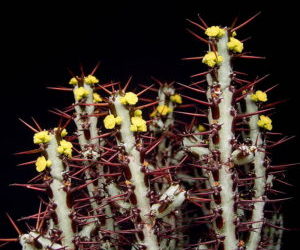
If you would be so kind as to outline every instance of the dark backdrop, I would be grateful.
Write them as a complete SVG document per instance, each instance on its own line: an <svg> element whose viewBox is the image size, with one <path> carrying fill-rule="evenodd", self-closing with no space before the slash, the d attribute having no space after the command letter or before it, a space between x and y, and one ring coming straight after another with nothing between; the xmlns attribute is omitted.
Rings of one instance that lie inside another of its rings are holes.
<svg viewBox="0 0 300 250"><path fill-rule="evenodd" d="M48 90L44 87L64 84L70 79L66 68L70 68L75 72L79 73L79 64L83 64L88 72L100 60L101 66L97 75L102 81L113 80L125 81L130 75L134 75L134 82L148 84L151 75L164 80L173 80L188 82L190 75L204 68L199 62L183 62L179 58L191 56L199 56L205 52L206 47L186 32L184 28L191 27L184 19L189 18L195 20L199 12L210 25L229 25L235 16L239 16L241 21L261 10L262 14L252 23L239 32L239 38L253 37L246 44L246 50L253 51L253 54L266 56L268 60L241 62L239 68L248 72L254 77L268 73L272 74L264 84L265 88L278 83L282 84L271 95L273 100L290 99L288 103L280 106L274 117L275 131L281 131L290 135L299 134L298 117L299 83L299 54L298 45L299 25L296 21L299 14L295 5L285 1L278 4L256 3L252 1L241 1L237 3L230 1L220 4L216 1L210 3L202 1L193 2L189 1L167 2L143 1L136 3L129 1L109 1L109 5L102 0L99 5L68 3L54 4L44 0L43 4L21 4L13 3L1 9L1 59L0 97L1 103L0 158L0 200L1 204L0 219L0 237L11 237L15 235L3 213L8 212L15 218L37 211L38 204L35 192L13 187L8 187L8 183L21 182L30 178L35 171L31 167L15 167L21 161L12 153L32 148L32 133L18 121L18 116L28 121L32 115L44 126L48 128L56 124L57 118L46 111L53 107L62 107L73 101L69 95ZM299 167L290 168L288 179L297 187L285 189L295 199L285 202L284 208L285 226L292 228L299 227L300 196ZM299 162L299 135L297 139L277 149L273 156L274 163ZM298 249L299 242L297 236L299 232L292 231L284 234L284 249ZM18 249L17 245L9 245L8 249Z"/></svg>

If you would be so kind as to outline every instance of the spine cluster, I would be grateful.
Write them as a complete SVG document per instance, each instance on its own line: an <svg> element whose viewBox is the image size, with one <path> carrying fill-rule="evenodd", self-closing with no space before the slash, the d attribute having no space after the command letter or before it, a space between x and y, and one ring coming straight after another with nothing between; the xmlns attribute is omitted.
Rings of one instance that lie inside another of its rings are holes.
<svg viewBox="0 0 300 250"><path fill-rule="evenodd" d="M292 137L277 138L282 134L274 132L271 117L274 106L281 102L267 103L269 94L273 87L263 91L256 87L266 77L251 79L246 73L235 71L235 64L241 59L263 59L244 52L244 42L237 39L237 31L251 21L253 17L240 25L235 27L208 26L200 17L200 23L188 20L193 25L204 32L205 38L189 30L191 34L207 45L207 54L183 59L200 61L207 67L206 71L191 76L199 79L189 84L162 81L155 79L153 85L141 85L129 92L131 77L124 86L118 82L102 83L94 76L97 66L90 75L73 76L69 82L71 87L54 87L55 90L73 92L75 100L71 106L51 111L60 117L58 127L45 130L33 119L33 126L23 121L34 133L33 141L37 148L17 154L38 154L36 160L19 164L23 166L34 164L37 175L25 184L12 184L41 192L38 212L20 219L22 221L35 221L34 226L30 226L25 234L9 216L10 221L18 233L18 238L0 239L2 241L18 241L24 249L64 249L68 250L83 249L96 249L119 250L125 249L156 250L189 249L251 250L260 249L280 249L282 236L283 222L277 203L283 200L281 191L276 189L278 185L290 185L284 181L285 168L294 164L272 165L269 151Z"/></svg>

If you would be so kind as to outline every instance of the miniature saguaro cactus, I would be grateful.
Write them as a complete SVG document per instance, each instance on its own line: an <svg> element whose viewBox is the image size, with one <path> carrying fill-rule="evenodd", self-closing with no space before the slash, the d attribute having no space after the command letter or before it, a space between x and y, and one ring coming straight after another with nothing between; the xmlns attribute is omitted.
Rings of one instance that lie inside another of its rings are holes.
<svg viewBox="0 0 300 250"><path fill-rule="evenodd" d="M282 135L274 131L270 112L279 101L267 104L268 94L274 87L262 91L256 87L265 77L247 80L246 74L232 69L239 59L261 59L261 57L251 56L244 52L244 43L237 38L237 31L255 17L236 27L208 26L200 17L200 23L188 21L204 32L206 39L191 31L192 35L208 45L207 53L202 56L188 58L184 60L201 60L208 70L191 77L205 77L190 84L166 82L155 79L152 85L140 85L140 89L130 89L131 77L124 86L118 82L101 83L94 75L97 67L89 74L74 75L69 82L69 87L51 87L51 89L73 93L74 101L70 106L50 111L61 118L56 128L44 129L34 120L32 125L20 120L33 131L33 143L38 147L17 154L38 154L34 160L19 165L34 165L37 175L25 184L12 184L41 192L38 212L20 219L20 221L35 221L34 226L29 226L25 234L9 215L9 220L18 233L18 238L6 238L0 240L7 242L15 241L20 243L23 249L35 250L40 249L104 249L111 250L134 249L161 250L184 249L222 249L229 250L280 249L282 236L283 222L277 202L287 199L275 196L283 194L276 189L275 183L285 184L283 173L286 167L294 164L271 165L270 149L292 138L285 137L277 141L269 138Z"/></svg>

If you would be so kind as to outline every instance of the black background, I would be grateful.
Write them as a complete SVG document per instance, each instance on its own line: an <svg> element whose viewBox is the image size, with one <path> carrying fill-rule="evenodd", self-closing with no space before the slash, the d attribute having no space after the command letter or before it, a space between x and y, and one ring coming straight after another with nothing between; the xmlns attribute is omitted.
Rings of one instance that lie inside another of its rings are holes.
<svg viewBox="0 0 300 250"><path fill-rule="evenodd" d="M299 135L299 124L297 120L299 115L299 56L298 42L299 28L297 6L287 1L276 4L248 1L233 2L227 1L220 5L220 2L188 1L168 2L142 1L138 3L130 1L102 1L96 5L87 2L79 4L63 2L57 5L44 0L43 4L14 4L1 10L1 59L0 98L1 102L0 161L0 237L16 237L5 216L5 211L15 218L37 211L38 204L35 192L7 186L8 184L27 180L35 173L32 167L15 167L21 161L12 153L32 148L32 133L17 120L18 116L28 121L32 115L46 128L54 127L58 119L46 111L53 107L62 107L73 101L69 94L46 90L46 86L64 85L70 77L67 71L68 67L79 74L79 64L83 64L88 73L98 61L102 63L97 75L103 82L114 80L126 81L130 75L134 75L134 83L150 84L150 75L163 80L175 80L189 83L190 75L205 69L199 62L183 62L179 58L202 55L206 50L206 46L198 41L184 30L188 28L199 31L186 22L186 18L197 20L197 12L211 25L230 25L235 16L239 16L239 23L260 11L263 12L256 20L238 32L238 38L252 37L244 46L255 55L267 56L267 60L256 61L252 60L235 62L237 69L248 72L252 79L265 73L272 74L261 86L262 90L280 82L280 86L271 95L271 100L291 99L288 103L280 105L274 116L274 130L283 132L289 135ZM285 226L291 228L299 227L300 196L299 167L290 168L288 179L296 188L283 188L293 200L285 202L284 209ZM299 137L275 150L273 157L274 163L299 162ZM285 232L283 249L299 249L298 231ZM18 249L17 245L10 244L6 249Z"/></svg>

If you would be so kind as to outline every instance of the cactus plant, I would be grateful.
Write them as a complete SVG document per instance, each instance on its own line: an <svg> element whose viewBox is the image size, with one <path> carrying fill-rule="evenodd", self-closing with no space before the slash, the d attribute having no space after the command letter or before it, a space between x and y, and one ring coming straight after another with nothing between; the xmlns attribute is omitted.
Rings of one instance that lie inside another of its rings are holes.
<svg viewBox="0 0 300 250"><path fill-rule="evenodd" d="M198 32L188 30L195 38L205 43L207 52L203 55L186 58L182 60L200 62L208 69L191 77L196 80L190 84L163 81L153 78L153 84L134 87L131 76L125 84L112 81L104 84L96 76L98 65L89 73L73 74L67 86L49 88L74 94L74 102L67 107L51 110L60 120L55 128L42 128L34 118L31 123L21 120L33 133L34 149L17 153L21 155L34 154L37 158L19 165L34 165L37 173L27 184L12 184L41 192L39 209L35 214L20 218L24 221L35 221L24 233L9 214L8 218L18 234L18 238L4 238L0 240L6 242L19 242L23 249L112 249L147 249L151 250L176 249L248 249L280 249L283 226L283 218L276 203L288 199L276 197L282 193L273 187L274 180L285 183L281 178L283 171L294 163L273 165L269 155L271 149L291 139L287 137L276 140L280 133L274 132L271 117L273 109L280 101L268 103L268 94L274 87L263 90L257 87L266 77L251 79L246 73L235 71L235 64L241 59L264 59L244 52L244 41L237 39L239 30L254 19L257 14L241 24L228 27L210 26L199 16L199 22L188 20Z"/></svg>

